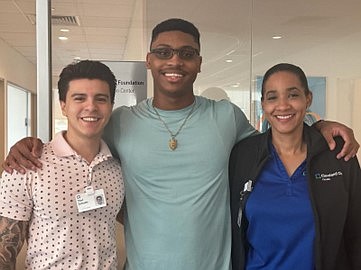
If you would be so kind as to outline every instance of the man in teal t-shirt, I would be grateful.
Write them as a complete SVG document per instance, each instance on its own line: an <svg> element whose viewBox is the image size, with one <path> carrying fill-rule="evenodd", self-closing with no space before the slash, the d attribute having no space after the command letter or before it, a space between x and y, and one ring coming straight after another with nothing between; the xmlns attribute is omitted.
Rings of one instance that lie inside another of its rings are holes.
<svg viewBox="0 0 361 270"><path fill-rule="evenodd" d="M151 70L154 80L154 98L148 99L133 107L121 107L114 111L105 131L105 139L112 151L120 156L126 191L125 239L127 253L126 270L230 270L231 233L228 182L228 162L230 151L236 142L256 132L239 108L227 101L216 102L193 94L193 83L200 69L202 59L200 55L199 32L192 23L178 19L171 19L158 24L153 31L150 51L147 56L147 67Z"/></svg>
<svg viewBox="0 0 361 270"><path fill-rule="evenodd" d="M127 255L127 269L162 270L196 270L201 269L226 270L230 269L230 254L231 240L228 186L228 160L230 152L235 142L250 135L255 132L240 109L226 101L216 102L197 96L189 106L178 110L164 110L152 107L156 99L149 99L131 108L118 108L113 114L106 131L106 140L111 149L118 153L122 162L122 171L125 180L127 213L125 220L125 235ZM171 130L177 130L186 116L190 114L183 128L175 138L178 142L177 149L171 150L168 145L169 133L155 111L155 109Z"/></svg>

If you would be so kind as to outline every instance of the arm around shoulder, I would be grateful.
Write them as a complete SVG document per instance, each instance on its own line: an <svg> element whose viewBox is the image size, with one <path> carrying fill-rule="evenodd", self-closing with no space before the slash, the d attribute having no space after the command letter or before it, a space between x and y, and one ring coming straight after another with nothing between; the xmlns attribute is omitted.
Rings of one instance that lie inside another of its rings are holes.
<svg viewBox="0 0 361 270"><path fill-rule="evenodd" d="M338 136L341 136L345 142L345 143L341 151L337 155L338 159L344 158L345 161L347 161L356 155L358 150L360 146L356 140L352 129L340 123L336 122L323 120L320 120L315 123L312 126L319 130L324 137L327 142L331 151L334 149L336 145L334 138Z"/></svg>
<svg viewBox="0 0 361 270"><path fill-rule="evenodd" d="M233 107L237 132L237 141L239 141L251 136L255 135L259 133L250 123L243 111L237 106L235 104L231 103Z"/></svg>

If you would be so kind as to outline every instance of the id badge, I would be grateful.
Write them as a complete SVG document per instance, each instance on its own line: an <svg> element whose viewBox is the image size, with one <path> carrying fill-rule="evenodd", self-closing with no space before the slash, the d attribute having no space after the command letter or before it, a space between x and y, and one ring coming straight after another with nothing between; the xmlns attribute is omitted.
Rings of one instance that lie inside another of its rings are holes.
<svg viewBox="0 0 361 270"><path fill-rule="evenodd" d="M76 196L76 202L78 210L79 213L91 210L100 208L106 206L106 201L105 194L103 189L99 189L95 190L90 186L89 186L85 188L85 192L83 193L78 193Z"/></svg>

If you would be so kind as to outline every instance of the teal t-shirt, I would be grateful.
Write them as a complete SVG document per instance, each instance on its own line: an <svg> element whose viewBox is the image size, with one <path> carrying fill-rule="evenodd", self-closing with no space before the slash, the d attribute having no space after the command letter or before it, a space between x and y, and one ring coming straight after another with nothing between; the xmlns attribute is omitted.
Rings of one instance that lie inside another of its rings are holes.
<svg viewBox="0 0 361 270"><path fill-rule="evenodd" d="M159 119L152 106L152 99L148 99L133 107L121 107L115 110L105 132L105 139L112 151L120 157L125 185L127 212L125 219L125 236L127 255L126 269L135 270L230 270L231 233L228 182L228 162L230 151L236 142L256 132L239 108L227 101L215 101L196 96L196 103L190 116L177 137L178 146L173 152L168 146L170 135L164 125ZM174 134L177 131L192 108L192 105L184 109L173 111L158 110L160 116Z"/></svg>

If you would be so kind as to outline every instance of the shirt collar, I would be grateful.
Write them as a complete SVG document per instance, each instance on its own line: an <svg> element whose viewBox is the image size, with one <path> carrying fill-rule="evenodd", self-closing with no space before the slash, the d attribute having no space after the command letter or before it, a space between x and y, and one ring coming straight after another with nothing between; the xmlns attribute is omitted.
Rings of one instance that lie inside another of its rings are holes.
<svg viewBox="0 0 361 270"><path fill-rule="evenodd" d="M53 139L50 143L55 155L59 157L78 156L79 156L74 149L72 149L70 145L67 142L64 137L65 131L61 131L61 132L56 133ZM100 150L95 159L99 158L106 159L113 157L106 143L105 143L102 139L100 145Z"/></svg>

